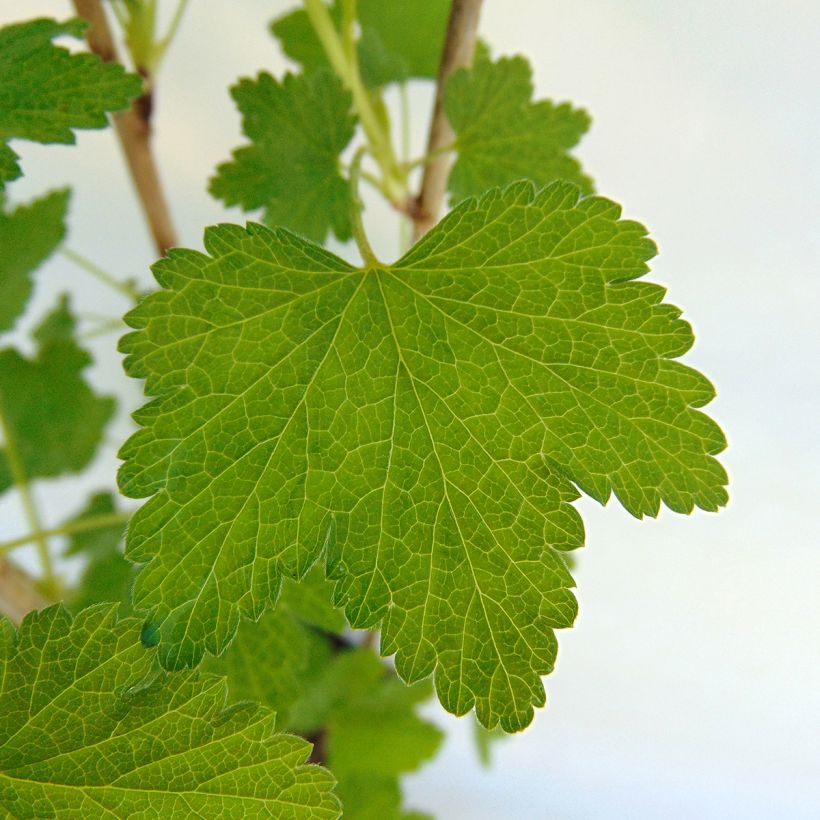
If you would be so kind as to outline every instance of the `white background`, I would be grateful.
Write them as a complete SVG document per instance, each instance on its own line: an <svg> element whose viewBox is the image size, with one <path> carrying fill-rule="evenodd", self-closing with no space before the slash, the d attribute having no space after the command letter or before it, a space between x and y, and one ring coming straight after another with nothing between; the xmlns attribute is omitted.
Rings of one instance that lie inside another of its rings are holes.
<svg viewBox="0 0 820 820"><path fill-rule="evenodd" d="M571 100L592 112L594 122L578 153L601 192L623 203L627 215L648 223L662 250L651 278L663 283L694 325L699 340L686 360L711 375L720 393L710 410L728 431L732 502L723 512L637 522L617 506L582 503L589 536L576 573L581 611L575 630L562 634L558 670L546 681L549 703L526 732L496 745L492 770L482 771L472 749L470 720L457 721L431 706L429 711L449 732L441 757L406 782L410 804L448 818L820 818L820 507L818 500L820 366L820 270L820 3L815 0L584 0L488 0L481 29L495 54L524 53L533 63L538 95ZM239 120L226 89L238 76L286 68L265 25L290 4L277 2L193 0L159 80L156 146L182 244L200 248L202 227L219 220L243 221L241 213L227 212L205 192L208 175L240 143ZM10 187L11 199L21 202L58 184L74 186L69 244L109 270L150 284L151 247L111 132L81 132L77 147L42 147L16 142L26 177ZM95 341L94 383L127 397L104 451L84 478L45 482L36 489L48 523L55 524L84 504L80 492L113 485L116 447L131 427L126 414L140 402L139 386L123 378L111 336ZM24 347L33 318L70 287L77 310L118 313L127 303L59 258L40 270L34 304L15 339ZM67 2L0 0L0 22L41 14L64 18L71 12ZM393 259L397 246L395 218L379 209L366 217L378 255ZM0 540L26 532L15 497L0 501ZM412 94L416 146L422 145L432 89L421 84Z"/></svg>

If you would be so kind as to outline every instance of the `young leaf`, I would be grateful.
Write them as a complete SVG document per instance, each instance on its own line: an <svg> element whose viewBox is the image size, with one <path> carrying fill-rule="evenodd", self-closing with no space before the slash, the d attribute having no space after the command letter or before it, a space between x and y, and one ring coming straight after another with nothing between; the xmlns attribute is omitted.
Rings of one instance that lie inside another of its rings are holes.
<svg viewBox="0 0 820 820"><path fill-rule="evenodd" d="M15 153L3 143L12 138L20 138L45 143L74 143L73 129L101 128L107 125L106 113L126 108L132 98L142 93L142 81L138 76L129 74L117 63L104 63L95 55L87 53L72 54L67 49L53 45L52 39L64 35L81 38L87 24L77 18L63 23L48 19L38 19L0 28L0 190L4 183L19 176Z"/></svg>
<svg viewBox="0 0 820 820"><path fill-rule="evenodd" d="M358 0L356 8L360 31L357 53L362 78L366 85L376 88L396 81L400 82L413 78L435 78L438 70L450 4L447 0L407 0L385 3L380 0ZM271 28L286 55L299 64L308 74L317 69L329 67L328 59L304 9L297 9L273 21ZM338 30L342 21L341 4L335 1L329 7L330 14Z"/></svg>
<svg viewBox="0 0 820 820"><path fill-rule="evenodd" d="M243 115L243 130L253 143L234 151L232 161L219 166L210 184L210 192L228 205L241 205L244 210L265 209L265 222L287 227L317 241L323 241L330 229L341 241L351 238L348 185L339 173L339 156L355 133L355 118L350 114L351 98L331 72L321 71L309 77L288 75L280 82L264 72L255 80L243 79L230 91Z"/></svg>
<svg viewBox="0 0 820 820"><path fill-rule="evenodd" d="M21 467L28 478L52 477L83 469L94 455L104 429L114 412L115 403L112 397L97 397L82 377L82 371L92 362L89 356L73 339L75 321L70 311L67 297L63 296L57 308L47 316L34 333L39 349L35 360L26 359L13 348L0 349L0 412L5 433L12 439ZM12 485L12 477L5 440L0 447L0 493Z"/></svg>
<svg viewBox="0 0 820 820"><path fill-rule="evenodd" d="M567 103L555 104L546 100L532 102L533 87L529 63L524 57L502 58L493 63L486 57L478 56L471 70L461 69L452 75L445 88L444 109L457 135L456 144L458 155L449 177L448 187L455 203L468 196L478 195L495 186L504 186L517 180L528 179L540 186L559 179L576 183L586 194L592 190L591 180L582 172L579 164L568 152L588 129L590 121L586 112Z"/></svg>
<svg viewBox="0 0 820 820"><path fill-rule="evenodd" d="M117 620L117 606L103 605L84 610L73 619L60 605L27 615L16 635L7 620L0 624L0 805L15 818L66 816L87 818L154 816L336 818L340 813L330 774L319 766L305 765L310 745L294 736L273 733L274 715L264 707L246 703L225 709L227 690L223 679L191 672L169 676L155 671L155 652L140 644L138 619Z"/></svg>
<svg viewBox="0 0 820 820"><path fill-rule="evenodd" d="M540 676L551 671L557 649L553 629L572 625L576 609L571 576L555 549L577 548L584 538L573 483L604 503L613 490L630 513L656 515L662 500L673 510L715 509L726 501L726 474L713 456L726 444L718 426L697 410L714 396L703 376L673 360L692 346L692 330L654 284L638 283L656 249L641 224L620 220L620 207L604 198L580 199L577 187L559 182L539 191L525 182L462 203L396 264L361 270L284 230L224 225L205 231L206 254L176 250L153 268L163 290L148 296L126 319L137 331L122 338L127 370L156 398L134 416L144 426L122 448L121 489L131 497L151 497L128 526L127 557L143 566L134 591L136 607L149 611L164 665L177 669L226 648L243 613L255 618L274 603L281 576L301 578L322 556L337 585L335 596L354 628L382 626L382 654L396 653L397 672L408 683L435 673L437 692L446 708L461 715L474 706L483 725L522 729L545 698Z"/></svg>
<svg viewBox="0 0 820 820"><path fill-rule="evenodd" d="M104 602L117 602L121 604L120 613L126 612L130 607L130 590L136 574L134 566L125 559L120 548L125 529L125 523L116 523L111 525L73 534L70 538L64 553L66 556L83 555L88 558L88 564L70 598L71 611L78 611L94 604ZM92 495L87 507L67 523L80 522L88 518L95 518L117 511L112 493L103 492Z"/></svg>
<svg viewBox="0 0 820 820"><path fill-rule="evenodd" d="M55 191L27 205L22 205L9 212L0 211L0 310L0 331L10 329L24 310L32 290L31 273L52 254L65 235L65 220L70 192L66 189Z"/></svg>
<svg viewBox="0 0 820 820"><path fill-rule="evenodd" d="M326 667L323 675L310 686L293 710L290 728L306 735L321 729L325 732L327 763L338 780L338 793L345 807L345 817L377 820L403 817L398 777L416 769L435 754L442 740L441 731L415 714L415 708L431 695L431 687L422 683L409 687L403 685L369 650L361 649L337 654Z"/></svg>

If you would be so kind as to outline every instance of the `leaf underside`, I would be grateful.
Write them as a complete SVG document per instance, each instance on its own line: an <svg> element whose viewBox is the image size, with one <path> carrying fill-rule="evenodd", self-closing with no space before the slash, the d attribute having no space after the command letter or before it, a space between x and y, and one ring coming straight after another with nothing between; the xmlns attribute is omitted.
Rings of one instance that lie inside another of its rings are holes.
<svg viewBox="0 0 820 820"><path fill-rule="evenodd" d="M50 193L30 203L6 212L0 211L0 332L10 329L25 309L33 288L31 273L51 255L65 236L65 222L70 192L65 188Z"/></svg>
<svg viewBox="0 0 820 820"><path fill-rule="evenodd" d="M556 653L555 629L572 625L576 611L572 578L557 551L581 546L584 530L572 503L579 488L603 503L613 491L633 515L656 515L662 502L679 513L724 504L726 475L713 456L726 445L717 425L696 409L711 400L714 390L702 375L675 361L694 341L677 308L662 303L663 287L634 280L646 273L655 248L642 225L621 219L619 206L601 197L580 198L576 186L557 182L542 190L523 182L462 203L395 264L362 271L284 230L223 225L205 231L206 254L176 250L153 268L162 290L148 297L126 319L136 331L122 340L127 369L155 398L134 416L143 427L123 446L120 485L126 496L152 498L136 513L128 532L127 557L143 565L134 590L135 607L148 612L148 630L167 668L185 667L228 646L242 614L254 619L274 604L283 577L301 578L320 559L335 584L335 600L355 628L381 627L381 654L394 654L398 674L409 683L433 674L440 701L457 715L474 707L481 723L511 731L525 727L545 698L541 677L552 669Z"/></svg>
<svg viewBox="0 0 820 820"><path fill-rule="evenodd" d="M85 609L73 620L60 605L26 616L17 634L7 621L0 621L0 808L15 818L56 817L240 817L337 818L340 813L330 773L317 766L305 764L311 746L293 735L273 734L273 712L248 702L227 708L225 680L193 671L170 675L156 670L154 652L140 644L138 619L117 619L116 606L104 605Z"/></svg>

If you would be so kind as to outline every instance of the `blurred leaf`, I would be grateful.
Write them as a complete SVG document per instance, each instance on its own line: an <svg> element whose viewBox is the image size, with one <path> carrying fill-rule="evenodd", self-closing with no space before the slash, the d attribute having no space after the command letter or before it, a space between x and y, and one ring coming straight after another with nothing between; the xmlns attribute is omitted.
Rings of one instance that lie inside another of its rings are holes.
<svg viewBox="0 0 820 820"><path fill-rule="evenodd" d="M491 766L491 747L498 741L510 736L498 726L490 730L484 727L476 720L473 725L474 735L474 739L478 756L481 763L485 768Z"/></svg>
<svg viewBox="0 0 820 820"><path fill-rule="evenodd" d="M358 0L356 5L361 34L357 49L359 65L363 81L372 88L413 78L435 78L439 68L450 4L447 0L403 0L399 2L384 2L380 0ZM274 20L271 27L286 55L299 64L308 73L330 65L304 9L297 9ZM337 1L329 5L330 14L338 29L341 24L341 6Z"/></svg>
<svg viewBox="0 0 820 820"><path fill-rule="evenodd" d="M91 362L91 356L74 341L75 320L70 311L68 298L63 295L57 308L47 316L33 334L39 345L36 359L28 359L12 348L0 349L0 410L6 431L13 441L23 469L29 479L55 476L82 470L94 456L106 425L114 413L114 398L97 396L82 378L82 372ZM12 478L6 450L0 448L0 493L12 485Z"/></svg>
<svg viewBox="0 0 820 820"><path fill-rule="evenodd" d="M309 77L287 74L281 82L262 72L256 80L244 79L230 90L243 116L243 131L253 142L234 151L232 161L220 165L210 183L210 192L228 205L241 205L244 210L265 209L264 219L269 225L285 227L323 243L330 229L341 241L351 237L348 185L339 172L339 156L353 136L356 121L350 113L351 98L334 75L323 71Z"/></svg>
<svg viewBox="0 0 820 820"><path fill-rule="evenodd" d="M137 573L137 567L125 559L121 548L125 527L124 522L71 535L64 554L68 556L83 555L88 557L88 564L71 594L69 603L71 611L75 612L97 603L108 602L120 602L120 614L126 614L130 609L130 590ZM86 508L67 523L73 523L115 512L114 495L104 492L93 495Z"/></svg>
<svg viewBox="0 0 820 820"><path fill-rule="evenodd" d="M310 745L294 736L273 733L274 716L268 709L250 703L224 708L227 694L224 680L196 672L169 675L156 671L155 652L141 644L139 619L118 619L116 605L90 607L72 619L60 605L27 615L17 633L4 618L0 628L0 805L14 818L57 817L88 818L127 817L250 817L337 818L340 813L331 775L324 768L304 764Z"/></svg>
<svg viewBox="0 0 820 820"><path fill-rule="evenodd" d="M276 709L280 727L289 728L291 707L301 698L329 661L332 650L327 640L310 625L319 621L318 626L333 632L340 631L345 623L343 614L331 606L330 597L333 585L325 579L318 567L300 585L286 581L276 609L262 617L258 622L243 621L236 638L222 657L207 659L203 668L228 676L232 697L239 700L246 699L266 704Z"/></svg>
<svg viewBox="0 0 820 820"><path fill-rule="evenodd" d="M454 203L466 197L478 195L495 186L503 187L518 180L527 179L541 186L557 180L573 181L585 194L592 191L592 181L583 173L577 160L568 154L589 127L590 120L586 112L567 103L557 105L547 100L532 102L533 87L529 63L524 57L502 58L494 62L479 54L471 70L461 69L452 75L445 88L444 109L456 133L457 158L449 176L448 185Z"/></svg>
<svg viewBox="0 0 820 820"><path fill-rule="evenodd" d="M414 770L436 753L442 738L441 731L415 714L415 707L432 695L432 687L428 681L407 687L367 648L337 654L327 666L324 673L293 708L290 728L306 735L321 729L326 733L326 761L338 780L338 792L345 808L345 816L353 818L401 818L401 794L398 781L400 775Z"/></svg>
<svg viewBox="0 0 820 820"><path fill-rule="evenodd" d="M0 331L9 330L24 311L33 288L31 273L51 255L65 236L65 221L70 192L67 188L50 193L26 205L22 205L9 212L0 211Z"/></svg>
<svg viewBox="0 0 820 820"><path fill-rule="evenodd" d="M75 139L72 129L95 129L108 125L106 113L127 108L131 99L142 92L143 84L140 77L126 73L122 66L114 62L104 63L95 55L88 53L73 53L51 42L55 37L66 35L81 39L87 23L77 19L61 23L48 19L37 19L0 28L0 190L5 182L20 176L15 153L3 143L12 138L20 138L45 143L74 143Z"/></svg>

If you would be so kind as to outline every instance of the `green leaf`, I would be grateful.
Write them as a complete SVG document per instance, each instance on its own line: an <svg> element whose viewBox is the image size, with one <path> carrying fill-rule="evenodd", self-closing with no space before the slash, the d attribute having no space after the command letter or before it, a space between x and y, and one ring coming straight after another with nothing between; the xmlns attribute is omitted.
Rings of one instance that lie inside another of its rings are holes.
<svg viewBox="0 0 820 820"><path fill-rule="evenodd" d="M639 223L620 220L620 206L602 198L580 199L577 187L559 182L540 191L522 182L462 203L395 264L362 271L284 230L224 225L205 231L206 254L178 249L153 267L162 290L147 297L126 319L137 330L121 340L127 370L156 398L134 416L143 427L122 448L121 489L128 497L154 497L137 512L128 529L127 557L143 566L133 592L136 607L147 611L168 668L189 665L228 646L242 614L254 618L274 604L281 577L302 577L320 558L337 584L334 598L355 628L381 627L381 653L396 654L396 670L407 683L433 674L443 706L459 715L475 706L482 724L520 730L545 698L541 676L552 670L556 652L555 628L571 626L576 612L572 578L556 550L573 549L584 541L574 484L604 503L613 490L630 513L656 515L662 500L673 510L716 509L726 501L726 473L713 457L726 443L718 426L698 410L714 396L706 378L673 360L691 347L693 334L657 285L632 281L645 274L656 247Z"/></svg>
<svg viewBox="0 0 820 820"><path fill-rule="evenodd" d="M529 63L524 57L502 58L495 62L479 56L471 70L461 69L452 75L445 88L444 109L456 133L457 158L447 181L452 201L457 202L468 196L478 195L492 187L504 186L521 179L528 179L540 186L559 179L573 182L587 194L592 190L591 180L583 173L577 160L568 153L578 142L589 126L590 120L585 110L573 108L569 103L555 104L546 100L532 102L533 87Z"/></svg>
<svg viewBox="0 0 820 820"><path fill-rule="evenodd" d="M22 205L7 213L0 211L0 312L0 331L10 329L24 310L33 289L31 273L51 255L65 236L65 221L70 191L63 189L51 193L27 205Z"/></svg>
<svg viewBox="0 0 820 820"><path fill-rule="evenodd" d="M414 714L416 706L430 697L432 687L426 682L409 687L402 684L368 649L339 653L327 667L323 675L295 708L290 727L303 734L322 729L326 735L327 763L338 780L338 793L345 807L345 816L359 820L403 817L398 776L416 769L435 754L442 740L442 732Z"/></svg>
<svg viewBox="0 0 820 820"><path fill-rule="evenodd" d="M82 372L92 361L88 353L77 345L73 337L75 321L70 311L67 297L63 296L57 307L33 333L39 345L36 359L28 359L12 348L0 349L0 415L6 432L12 439L21 467L29 479L55 476L82 470L94 455L106 425L113 415L115 403L112 397L98 397L83 379ZM0 450L0 493L12 485L12 477L7 448Z"/></svg>
<svg viewBox="0 0 820 820"><path fill-rule="evenodd" d="M18 157L14 151L7 145L0 142L0 192L2 192L6 182L15 180L21 176L21 170L18 163Z"/></svg>
<svg viewBox="0 0 820 820"><path fill-rule="evenodd" d="M116 606L97 606L83 611L73 620L60 605L26 616L16 636L6 621L0 657L0 805L14 818L55 817L249 817L336 818L340 813L330 774L319 766L305 765L310 745L294 736L273 733L273 715L268 709L249 703L227 708L225 680L194 672L168 676L155 670L155 652L140 644L138 619L117 620Z"/></svg>
<svg viewBox="0 0 820 820"><path fill-rule="evenodd" d="M330 660L330 645L322 634L311 626L314 620L320 620L319 627L335 632L344 628L344 615L330 604L330 594L333 585L324 578L320 568L314 568L299 586L292 581L286 581L276 610L263 616L257 623L245 621L227 652L221 657L206 660L205 668L228 677L231 692L235 699L256 701L268 705L276 711L280 725L290 729L290 711ZM302 614L312 604L314 608L306 621Z"/></svg>
<svg viewBox="0 0 820 820"><path fill-rule="evenodd" d="M210 192L228 205L241 205L244 210L265 209L265 221L273 225L282 225L322 243L330 229L341 240L350 239L349 188L339 171L339 155L353 136L356 122L350 113L351 99L337 78L328 72L318 72L310 77L286 75L281 83L264 72L255 80L243 79L230 91L243 115L243 130L253 143L233 151L233 161L220 165L210 184Z"/></svg>
<svg viewBox="0 0 820 820"><path fill-rule="evenodd" d="M120 64L102 62L96 55L85 53L73 54L63 47L56 46L50 41L59 36L82 37L87 23L77 19L61 23L48 19L37 19L0 28L0 189L4 182L19 176L14 153L3 143L12 138L22 138L39 142L73 144L75 139L72 129L95 129L107 126L106 113L126 108L131 99L142 92L142 79L135 75L127 74Z"/></svg>
<svg viewBox="0 0 820 820"><path fill-rule="evenodd" d="M394 82L400 82L413 78L435 78L439 68L450 4L447 0L406 0L386 3L381 0L357 0L356 9L361 32L357 48L358 61L363 81L370 87L375 88ZM271 28L286 55L299 64L308 73L329 66L324 50L315 33L304 9L298 9L273 20ZM337 29L341 27L341 4L335 2L328 7Z"/></svg>
<svg viewBox="0 0 820 820"><path fill-rule="evenodd" d="M130 590L136 576L135 567L125 559L120 547L125 531L125 523L117 523L111 525L72 534L64 552L66 556L84 555L88 558L88 564L70 597L70 609L75 612L100 602L117 602L121 604L120 612L125 613L130 607ZM106 492L94 494L84 509L67 523L74 523L116 512L113 494Z"/></svg>
<svg viewBox="0 0 820 820"><path fill-rule="evenodd" d="M400 2L384 2L380 0L357 0L357 14L362 30L361 44L378 41L381 54L390 56L390 61L395 67L392 72L377 72L378 63L368 57L374 52L360 47L359 53L363 78L371 77L375 86L411 78L436 78L439 69L450 6L449 0L404 0Z"/></svg>

